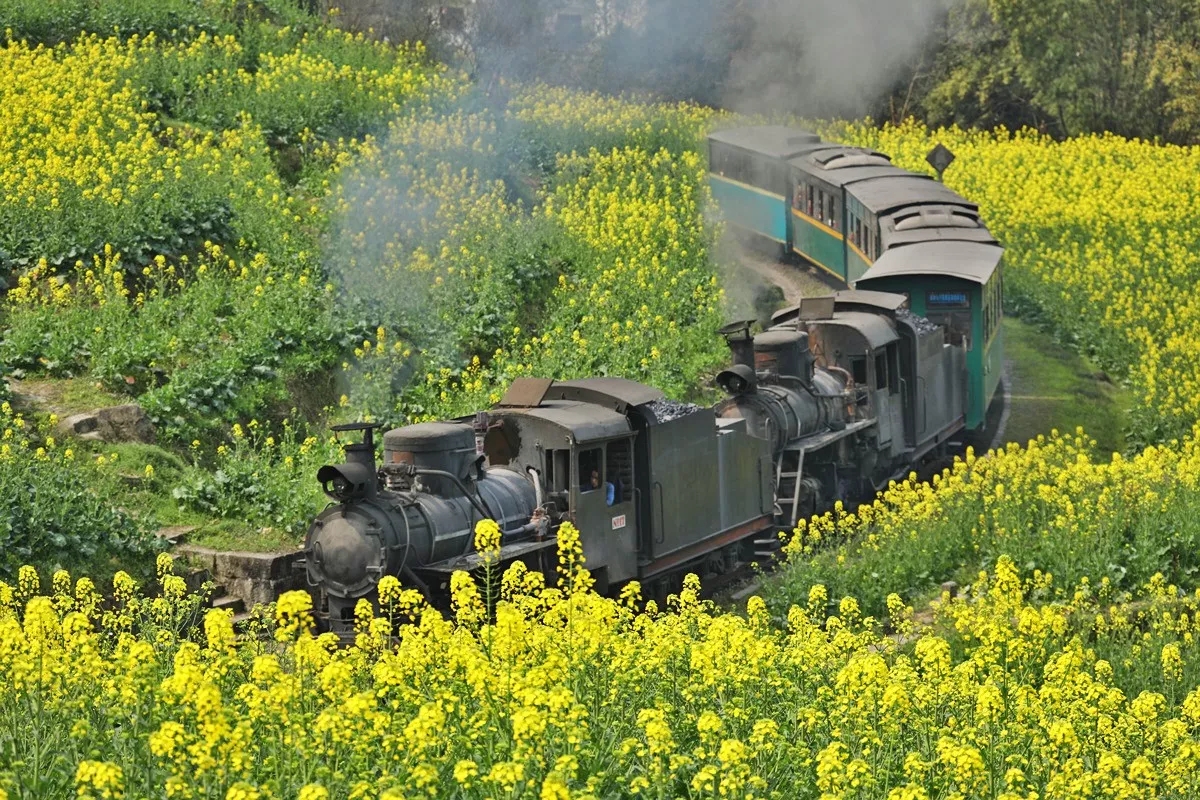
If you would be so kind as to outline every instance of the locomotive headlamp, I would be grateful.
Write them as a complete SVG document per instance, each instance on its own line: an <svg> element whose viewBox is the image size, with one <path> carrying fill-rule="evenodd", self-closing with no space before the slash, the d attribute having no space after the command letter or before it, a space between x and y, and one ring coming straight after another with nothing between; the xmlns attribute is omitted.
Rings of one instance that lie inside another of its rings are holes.
<svg viewBox="0 0 1200 800"><path fill-rule="evenodd" d="M346 463L338 465L325 465L318 470L317 477L326 495L335 500L342 502L367 497L370 482L377 478L369 467L359 463Z"/></svg>
<svg viewBox="0 0 1200 800"><path fill-rule="evenodd" d="M716 379L719 386L730 395L736 395L753 393L757 387L757 380L754 370L750 367L743 364L738 364L720 372Z"/></svg>

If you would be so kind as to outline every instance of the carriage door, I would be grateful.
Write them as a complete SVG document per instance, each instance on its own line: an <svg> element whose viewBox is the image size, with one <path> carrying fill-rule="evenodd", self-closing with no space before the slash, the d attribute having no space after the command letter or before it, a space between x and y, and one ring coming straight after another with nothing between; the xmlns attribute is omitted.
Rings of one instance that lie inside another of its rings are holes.
<svg viewBox="0 0 1200 800"><path fill-rule="evenodd" d="M637 523L635 502L632 436L605 442L580 445L578 452L579 500L577 508L577 524L586 541L593 546L586 554L588 568L595 570L607 566L609 582L614 583L636 577L638 556Z"/></svg>

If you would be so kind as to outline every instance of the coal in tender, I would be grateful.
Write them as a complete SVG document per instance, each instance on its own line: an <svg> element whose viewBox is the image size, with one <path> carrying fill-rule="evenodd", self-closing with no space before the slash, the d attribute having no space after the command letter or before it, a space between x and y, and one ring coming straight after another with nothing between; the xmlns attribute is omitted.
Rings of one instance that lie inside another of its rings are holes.
<svg viewBox="0 0 1200 800"><path fill-rule="evenodd" d="M939 325L922 316L917 315L907 309L899 309L896 313L897 318L909 323L922 335L933 333L938 329Z"/></svg>
<svg viewBox="0 0 1200 800"><path fill-rule="evenodd" d="M695 404L665 399L651 401L645 405L651 412L659 423L669 422L701 410L701 406Z"/></svg>

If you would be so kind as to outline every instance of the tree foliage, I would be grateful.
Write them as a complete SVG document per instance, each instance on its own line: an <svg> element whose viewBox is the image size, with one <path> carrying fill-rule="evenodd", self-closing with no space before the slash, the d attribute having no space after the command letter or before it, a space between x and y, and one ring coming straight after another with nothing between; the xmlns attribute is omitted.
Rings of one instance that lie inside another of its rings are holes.
<svg viewBox="0 0 1200 800"><path fill-rule="evenodd" d="M914 63L912 84L918 88L916 99L905 107L935 124L955 123L970 126L1031 126L1060 137L1106 131L1128 136L1190 143L1200 136L1200 5L1194 0L966 0L950 9L935 42L936 53L926 70ZM890 106L897 107L895 91Z"/></svg>

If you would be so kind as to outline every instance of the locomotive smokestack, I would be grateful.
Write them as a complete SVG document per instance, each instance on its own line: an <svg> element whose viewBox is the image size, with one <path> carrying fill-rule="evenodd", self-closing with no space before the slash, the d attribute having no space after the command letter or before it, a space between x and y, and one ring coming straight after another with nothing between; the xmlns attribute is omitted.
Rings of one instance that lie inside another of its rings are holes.
<svg viewBox="0 0 1200 800"><path fill-rule="evenodd" d="M750 327L755 320L743 320L729 323L720 329L719 333L723 335L731 352L731 361L734 366L742 365L754 370L754 338L750 333Z"/></svg>
<svg viewBox="0 0 1200 800"><path fill-rule="evenodd" d="M374 426L363 428L363 438L360 442L348 443L343 446L346 463L362 464L373 471L376 469L375 452L373 437Z"/></svg>

